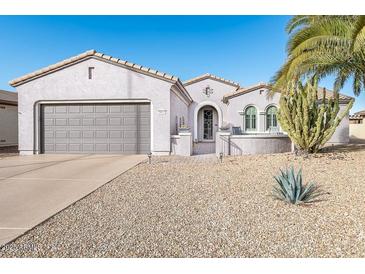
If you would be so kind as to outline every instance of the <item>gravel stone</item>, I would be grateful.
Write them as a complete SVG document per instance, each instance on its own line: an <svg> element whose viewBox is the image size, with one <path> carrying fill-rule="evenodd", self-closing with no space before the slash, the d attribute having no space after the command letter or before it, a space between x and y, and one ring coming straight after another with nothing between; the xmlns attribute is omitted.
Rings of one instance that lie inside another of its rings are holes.
<svg viewBox="0 0 365 274"><path fill-rule="evenodd" d="M143 163L135 167L7 245L0 249L0 257L365 257L364 227L365 223L365 148L358 149L345 149L340 152L328 152L303 158L290 154L260 155L233 157L225 157L221 164L215 156L183 157L153 157L151 164ZM316 181L328 194L322 202L304 206L289 205L270 196L274 183L273 176L277 174L279 169L291 165L297 168L302 167L305 182Z"/></svg>

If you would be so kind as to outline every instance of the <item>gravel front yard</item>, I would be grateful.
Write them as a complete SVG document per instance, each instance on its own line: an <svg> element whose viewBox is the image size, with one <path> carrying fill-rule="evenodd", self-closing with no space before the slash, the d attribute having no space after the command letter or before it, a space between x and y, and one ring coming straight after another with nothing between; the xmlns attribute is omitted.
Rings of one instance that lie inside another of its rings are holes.
<svg viewBox="0 0 365 274"><path fill-rule="evenodd" d="M141 164L60 213L0 250L0 257L365 257L365 251L365 150L345 151L336 154L328 153L305 159L289 154L224 158L222 165L214 158L195 157L189 158L167 157L154 158L152 164ZM289 166L291 162L296 167L302 167L305 181L315 180L330 194L326 196L326 200L309 206L292 206L273 199L270 195L274 182L272 177L277 174L279 167Z"/></svg>

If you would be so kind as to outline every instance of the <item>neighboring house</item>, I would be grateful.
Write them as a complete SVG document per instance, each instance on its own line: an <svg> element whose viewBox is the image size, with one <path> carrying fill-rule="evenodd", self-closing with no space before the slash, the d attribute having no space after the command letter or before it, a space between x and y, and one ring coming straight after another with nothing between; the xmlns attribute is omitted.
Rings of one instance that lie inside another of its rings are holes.
<svg viewBox="0 0 365 274"><path fill-rule="evenodd" d="M279 95L268 96L269 87L263 83L244 89L237 83L208 74L187 81L183 83L177 77L125 61L91 50L43 69L14 80L9 83L18 90L19 98L19 149L21 154L46 153L149 153L166 155L172 153L185 155L205 153L214 153L237 154L287 151L291 149L290 140L281 130L276 117ZM339 127L331 140L332 143L348 143L348 116ZM341 95L341 108L352 98ZM333 94L328 91L327 96Z"/></svg>
<svg viewBox="0 0 365 274"><path fill-rule="evenodd" d="M351 124L362 124L364 123L365 115L365 110L364 110L357 112L352 115L349 116L350 125Z"/></svg>
<svg viewBox="0 0 365 274"><path fill-rule="evenodd" d="M16 146L18 143L18 114L17 101L18 101L16 92L12 92L0 90L0 147L12 146Z"/></svg>
<svg viewBox="0 0 365 274"><path fill-rule="evenodd" d="M357 112L352 115L349 117L350 123L349 127L350 135L350 141L354 143L365 143L365 125L364 121L365 117L365 109L361 111Z"/></svg>

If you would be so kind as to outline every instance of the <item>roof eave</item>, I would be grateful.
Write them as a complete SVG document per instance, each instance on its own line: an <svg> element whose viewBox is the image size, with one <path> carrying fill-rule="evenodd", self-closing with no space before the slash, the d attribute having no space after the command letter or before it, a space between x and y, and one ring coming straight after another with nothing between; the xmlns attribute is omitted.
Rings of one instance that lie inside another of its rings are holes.
<svg viewBox="0 0 365 274"><path fill-rule="evenodd" d="M184 86L180 79L178 78L176 82L175 83L175 84L177 87L181 92L187 100L189 102L189 106L193 101L193 100L189 93Z"/></svg>
<svg viewBox="0 0 365 274"><path fill-rule="evenodd" d="M226 103L231 99L242 95L250 92L255 91L255 90L264 88L268 89L271 87L267 84L265 83L261 83L257 85L252 87L246 88L242 88L242 90L239 89L233 93L223 96L223 102Z"/></svg>
<svg viewBox="0 0 365 274"><path fill-rule="evenodd" d="M171 75L146 67L117 58L97 52L94 50L90 50L60 62L54 64L21 77L15 79L9 82L10 86L16 87L25 83L54 72L75 64L86 60L92 58L96 59L126 68L155 78L170 82L171 83L175 83L179 79L175 76Z"/></svg>
<svg viewBox="0 0 365 274"><path fill-rule="evenodd" d="M210 79L235 87L239 88L240 87L239 83L234 82L223 78L212 75L212 74L207 73L200 76L184 81L183 84L184 86L188 86L195 83L208 79Z"/></svg>

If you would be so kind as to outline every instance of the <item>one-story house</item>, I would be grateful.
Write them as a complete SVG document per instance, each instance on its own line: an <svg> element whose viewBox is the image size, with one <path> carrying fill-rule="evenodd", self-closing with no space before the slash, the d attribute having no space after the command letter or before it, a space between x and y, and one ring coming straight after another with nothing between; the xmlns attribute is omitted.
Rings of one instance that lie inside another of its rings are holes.
<svg viewBox="0 0 365 274"><path fill-rule="evenodd" d="M354 114L349 116L349 120L350 124L362 124L364 123L365 115L365 110L360 110L362 111L355 112Z"/></svg>
<svg viewBox="0 0 365 274"><path fill-rule="evenodd" d="M0 147L15 146L18 144L18 113L17 102L18 100L16 92L12 92L3 90L0 90Z"/></svg>
<svg viewBox="0 0 365 274"><path fill-rule="evenodd" d="M350 141L353 143L365 143L365 121L364 123L365 117L365 110L361 110L349 116L349 120L350 124L349 127L349 131Z"/></svg>
<svg viewBox="0 0 365 274"><path fill-rule="evenodd" d="M183 82L177 77L91 50L11 81L10 85L16 88L19 98L19 149L21 154L56 153L151 153L159 155L178 154L186 155L218 152L228 139L229 149L223 153L232 154L259 153L287 151L291 149L290 141L280 128L276 115L278 107L279 94L267 96L270 87L263 82L246 88L235 82L208 74ZM348 143L348 116L342 121L330 143ZM342 109L352 97L340 95Z"/></svg>

